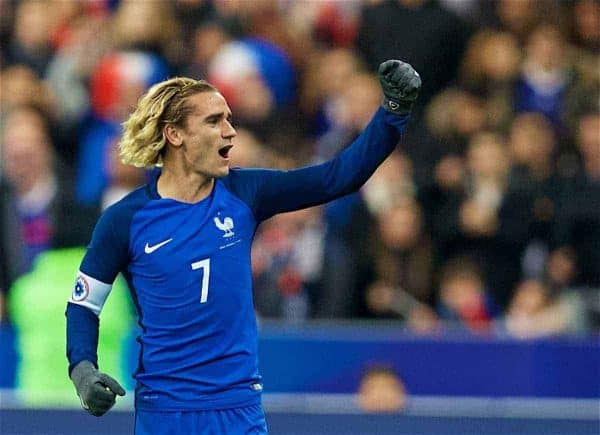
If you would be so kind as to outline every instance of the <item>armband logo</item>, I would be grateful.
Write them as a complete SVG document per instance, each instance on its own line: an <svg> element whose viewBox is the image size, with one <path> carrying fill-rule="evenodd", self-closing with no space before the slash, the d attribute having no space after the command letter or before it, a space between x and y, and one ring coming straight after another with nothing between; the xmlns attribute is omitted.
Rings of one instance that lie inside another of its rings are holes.
<svg viewBox="0 0 600 435"><path fill-rule="evenodd" d="M84 300L88 297L89 293L89 285L85 278L80 275L77 279L75 285L72 295L72 300L79 302Z"/></svg>

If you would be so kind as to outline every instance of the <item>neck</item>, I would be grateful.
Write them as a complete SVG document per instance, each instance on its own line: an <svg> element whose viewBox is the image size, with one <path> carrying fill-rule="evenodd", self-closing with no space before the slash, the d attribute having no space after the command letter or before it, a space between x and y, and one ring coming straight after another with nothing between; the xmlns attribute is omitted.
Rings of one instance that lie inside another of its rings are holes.
<svg viewBox="0 0 600 435"><path fill-rule="evenodd" d="M167 166L162 169L161 174L157 182L157 191L162 198L168 198L187 203L195 203L209 196L214 185L214 178L205 176L194 172L186 171L175 171L171 168Z"/></svg>

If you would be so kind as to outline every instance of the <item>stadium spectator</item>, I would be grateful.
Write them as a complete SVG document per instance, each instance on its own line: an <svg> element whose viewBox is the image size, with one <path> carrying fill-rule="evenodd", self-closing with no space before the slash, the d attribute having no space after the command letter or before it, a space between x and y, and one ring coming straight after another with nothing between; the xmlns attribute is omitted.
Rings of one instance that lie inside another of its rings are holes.
<svg viewBox="0 0 600 435"><path fill-rule="evenodd" d="M572 82L572 65L568 62L566 41L556 25L542 24L535 28L528 37L520 78L516 86L514 104L516 112L538 112L543 114L554 124L556 131L564 130L565 118L564 109Z"/></svg>
<svg viewBox="0 0 600 435"><path fill-rule="evenodd" d="M413 164L406 154L396 149L390 156L376 171L366 184L362 190L362 194L369 210L374 216L383 213L397 206L405 204L416 196L417 192L417 187L413 180Z"/></svg>
<svg viewBox="0 0 600 435"><path fill-rule="evenodd" d="M520 71L520 67L523 54L516 38L508 32L493 32L488 29L484 28L470 38L461 67L460 82L463 87L483 99L482 104L485 110L489 128L506 130L514 113L514 90Z"/></svg>
<svg viewBox="0 0 600 435"><path fill-rule="evenodd" d="M442 173L456 162L456 157L463 158L466 154L467 146L471 136L488 128L489 123L485 100L470 92L463 89L451 87L446 89L434 97L426 108L424 116L425 124L415 132L409 132L402 142L402 147L410 157L414 164L414 176L416 184L427 191L431 190L439 191L436 180L439 166L443 166ZM429 204L425 204L428 216L435 212L439 199L435 199L430 209ZM452 164L443 163L449 158Z"/></svg>
<svg viewBox="0 0 600 435"><path fill-rule="evenodd" d="M440 208L434 222L434 237L443 258L449 258L460 255L472 256L481 265L486 285L497 302L503 306L508 302L514 283L518 280L520 271L520 256L526 240L528 228L528 194L518 190L509 190L508 176L509 162L504 137L494 134L485 132L474 136L469 145L467 161L468 170L462 189L452 191L446 195L445 202Z"/></svg>
<svg viewBox="0 0 600 435"><path fill-rule="evenodd" d="M339 109L336 111L347 82L353 75L362 73L365 69L358 56L353 50L341 48L336 48L329 50L323 50L314 54L306 66L301 87L299 91L299 104L301 109L311 118L312 132L319 136L330 130L335 129Z"/></svg>
<svg viewBox="0 0 600 435"><path fill-rule="evenodd" d="M558 147L555 133L549 121L542 115L538 113L524 113L515 117L511 127L509 142L509 149L513 163L510 175L510 187L515 190L526 191L530 199L529 204L530 226L527 233L528 241L523 254L522 269L523 276L529 278L542 278L548 253L553 245L552 233L557 211L562 207L560 203L564 188L564 179L557 172L555 166L555 157Z"/></svg>
<svg viewBox="0 0 600 435"><path fill-rule="evenodd" d="M495 301L486 289L482 274L474 261L467 257L456 257L445 263L440 273L439 290L439 299L437 309L439 315L442 319L451 322L448 327L468 330L477 333L489 333L498 309Z"/></svg>
<svg viewBox="0 0 600 435"><path fill-rule="evenodd" d="M89 14L83 14L76 17L69 23L68 38L64 38L48 67L46 84L53 90L56 103L57 118L65 127L73 130L72 134L77 137L80 124L88 114L90 107L90 95L89 82L96 65L100 60L110 49L110 39L107 30L107 22L105 18ZM74 2L60 2L64 3L76 3Z"/></svg>
<svg viewBox="0 0 600 435"><path fill-rule="evenodd" d="M215 11L215 7L212 2L208 2L204 0L175 0L173 3L176 24L181 34L181 43L193 43L193 36L199 26L220 20L219 16Z"/></svg>
<svg viewBox="0 0 600 435"><path fill-rule="evenodd" d="M102 194L101 209L104 210L121 199L136 188L143 184L145 180L145 171L139 168L123 164L120 160L118 153L118 148L115 146L109 149L110 159L107 165L108 179L108 183Z"/></svg>
<svg viewBox="0 0 600 435"><path fill-rule="evenodd" d="M238 8L244 35L251 39L256 39L270 43L279 48L288 55L292 64L297 68L312 51L315 44L312 31L316 23L308 23L304 20L293 20L299 18L297 14L293 15L288 12L294 8L293 2L281 4L271 0L252 2L239 1ZM318 9L319 4L312 6ZM303 30L301 22L306 26ZM228 2L218 2L224 4Z"/></svg>
<svg viewBox="0 0 600 435"><path fill-rule="evenodd" d="M209 65L217 54L225 45L231 41L231 38L222 24L217 21L209 21L196 27L191 38L189 61L182 69L184 75L192 77L207 77Z"/></svg>
<svg viewBox="0 0 600 435"><path fill-rule="evenodd" d="M582 308L582 301L576 293L555 293L541 281L535 280L527 280L518 284L511 302L507 310L507 314L503 320L503 327L509 335L521 339L527 339L548 336L580 333L586 326L586 319L580 314L585 311Z"/></svg>
<svg viewBox="0 0 600 435"><path fill-rule="evenodd" d="M319 285L321 277L323 261L323 230L320 217L321 208L309 209L275 216L263 225L254 242L252 258L252 267L254 283L254 300L258 316L282 318L287 321L299 322L307 320L321 301L315 301L314 297L319 294Z"/></svg>
<svg viewBox="0 0 600 435"><path fill-rule="evenodd" d="M47 66L53 55L51 40L55 17L53 8L48 9L45 3L34 0L25 0L17 3L15 9L13 34L5 53L7 65L19 64L24 65L32 69L39 78L44 78Z"/></svg>
<svg viewBox="0 0 600 435"><path fill-rule="evenodd" d="M155 55L136 51L119 51L110 53L103 57L95 67L91 78L90 103L93 114L84 124L80 142L77 166L76 193L78 201L89 206L97 206L101 203L102 194L109 181L109 170L111 158L110 148L115 144L121 132L121 125L130 109L149 86L167 77L168 69L163 59Z"/></svg>
<svg viewBox="0 0 600 435"><path fill-rule="evenodd" d="M30 269L37 255L53 247L85 245L97 215L97 211L78 204L74 199L72 178L55 154L49 134L47 118L38 110L29 106L22 106L14 109L4 117L3 122L1 152L3 164L3 173L12 188L18 218L17 233L6 230L4 237L23 240L17 245L24 262L24 270Z"/></svg>
<svg viewBox="0 0 600 435"><path fill-rule="evenodd" d="M507 31L515 36L521 45L524 45L535 26L539 24L542 19L554 19L559 11L555 0L497 0L495 1L486 1L480 2L482 9L482 21L486 27L503 31Z"/></svg>
<svg viewBox="0 0 600 435"><path fill-rule="evenodd" d="M230 103L237 116L238 125L248 129L278 152L287 153L298 148L299 139L298 128L302 129L303 121L302 116L293 109L296 90L296 70L289 55L280 47L267 40L254 38L245 38L224 44L212 59L208 67L208 80L218 86Z"/></svg>
<svg viewBox="0 0 600 435"><path fill-rule="evenodd" d="M2 69L0 76L0 109L4 114L10 111L12 108L24 105L31 105L47 112L52 112L54 97L54 92L43 82L39 79L31 68L23 64L14 64Z"/></svg>
<svg viewBox="0 0 600 435"><path fill-rule="evenodd" d="M549 264L550 274L557 277L563 286L572 285L600 288L600 252L598 248L600 244L600 114L594 112L581 115L576 133L576 143L581 156L581 169L568 182L554 228L554 235L557 248L551 255ZM571 267L563 272L561 267L571 263Z"/></svg>
<svg viewBox="0 0 600 435"><path fill-rule="evenodd" d="M596 0L576 0L570 9L564 11L571 16L570 29L571 39L573 43L591 53L596 54L600 53L600 27L597 25L600 20L600 3Z"/></svg>
<svg viewBox="0 0 600 435"><path fill-rule="evenodd" d="M153 55L167 62L169 70L175 70L181 60L183 44L180 43L180 28L175 20L175 11L170 3L158 1L119 0L117 9L111 19L109 33L111 40L111 46L118 51L135 51Z"/></svg>
<svg viewBox="0 0 600 435"><path fill-rule="evenodd" d="M369 367L362 376L358 390L358 404L361 410L370 413L395 413L403 411L408 407L408 393L403 381L394 369L380 365Z"/></svg>
<svg viewBox="0 0 600 435"><path fill-rule="evenodd" d="M437 313L428 305L418 300L402 288L395 286L384 278L373 282L368 286L365 297L365 303L369 314L371 318L380 319L391 319L404 321L403 326L409 331L418 335L429 335L436 334L443 331L443 326Z"/></svg>
<svg viewBox="0 0 600 435"><path fill-rule="evenodd" d="M425 231L423 217L418 203L409 197L380 212L376 215L377 236L373 238L378 241L374 254L374 264L376 276L380 279L384 279L392 285L401 289L423 303L432 303L432 281L434 261L431 242Z"/></svg>

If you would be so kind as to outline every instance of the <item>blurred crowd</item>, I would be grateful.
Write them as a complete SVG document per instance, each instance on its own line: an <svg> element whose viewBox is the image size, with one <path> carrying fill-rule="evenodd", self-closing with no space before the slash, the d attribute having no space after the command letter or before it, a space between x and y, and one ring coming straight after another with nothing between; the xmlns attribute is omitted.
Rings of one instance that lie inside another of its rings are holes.
<svg viewBox="0 0 600 435"><path fill-rule="evenodd" d="M349 144L366 125L383 98L375 73L379 63L392 57L410 62L422 76L423 88L408 129L397 149L359 192L317 208L277 216L261 224L252 251L257 316L299 322L314 318L398 319L417 333L431 334L450 329L523 338L600 331L600 0L252 0L1 0L0 7L0 304L4 322L28 316L21 304L54 298L64 305L71 288L57 288L58 279L44 277L40 270L48 256L86 245L101 211L147 180L149 173L120 164L115 147L124 121L143 92L154 83L175 75L206 79L218 87L231 105L238 135L232 152L233 166L287 168L325 161ZM57 272L74 279L77 264Z"/></svg>

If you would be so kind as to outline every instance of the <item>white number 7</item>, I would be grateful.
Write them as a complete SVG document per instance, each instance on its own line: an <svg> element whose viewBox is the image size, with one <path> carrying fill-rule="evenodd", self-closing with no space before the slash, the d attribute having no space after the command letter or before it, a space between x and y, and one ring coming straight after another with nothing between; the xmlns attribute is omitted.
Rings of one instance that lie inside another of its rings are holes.
<svg viewBox="0 0 600 435"><path fill-rule="evenodd" d="M191 264L192 269L195 270L199 269L203 269L203 273L202 282L201 292L200 303L207 303L209 281L210 269L210 259L208 258Z"/></svg>

